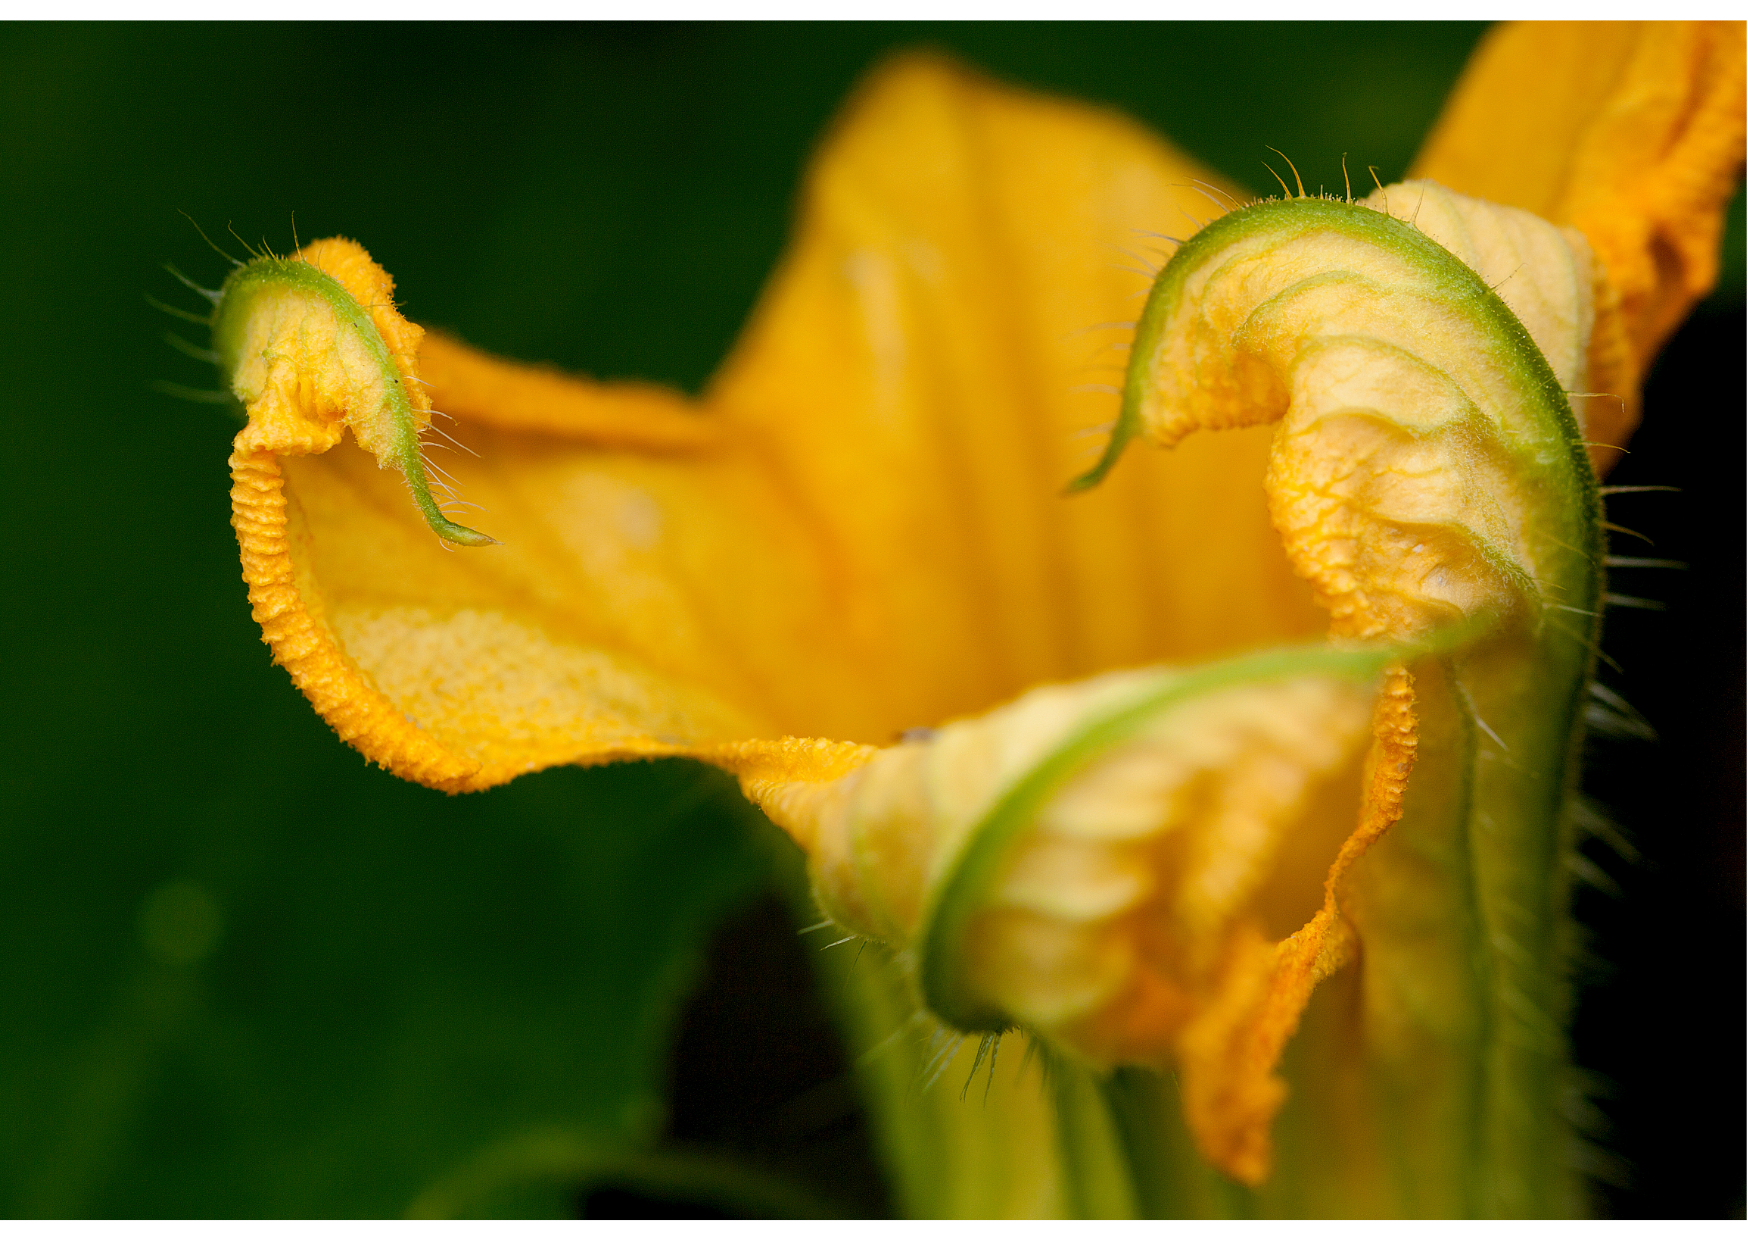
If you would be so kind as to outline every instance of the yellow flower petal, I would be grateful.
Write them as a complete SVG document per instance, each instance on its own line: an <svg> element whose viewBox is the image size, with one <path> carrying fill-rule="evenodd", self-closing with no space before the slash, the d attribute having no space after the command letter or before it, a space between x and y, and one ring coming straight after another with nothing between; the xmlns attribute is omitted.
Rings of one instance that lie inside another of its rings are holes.
<svg viewBox="0 0 1748 1240"><path fill-rule="evenodd" d="M932 59L910 59L877 74L829 142L806 186L798 237L739 347L699 405L642 384L598 384L499 361L434 337L421 353L433 406L457 420L434 425L477 456L428 449L501 546L455 553L433 540L395 477L354 446L277 433L258 409L235 458L237 518L254 604L277 655L344 738L401 775L452 790L485 787L550 764L683 752L741 769L774 763L818 775L838 769L849 749L785 736L887 745L904 729L983 709L1031 684L1166 659L1185 660L1314 633L1319 621L1268 525L1260 485L1267 435L1239 435L1127 466L1101 493L1065 500L1060 491L1097 447L1083 432L1115 415L1114 395L1077 389L1116 372L1094 370L1134 316L1147 278L1121 270L1124 249L1153 244L1134 230L1187 231L1216 209L1192 179L1213 177L1118 116L995 86Z"/></svg>
<svg viewBox="0 0 1748 1240"><path fill-rule="evenodd" d="M1609 382L1646 358L1705 276L1701 224L1718 212L1717 176L1672 197L1604 165L1545 193L1584 235L1420 186L1425 235L1387 220L1407 203L1326 204L1435 254L1411 271L1388 252L1288 253L1243 254L1212 275L1184 356L1163 349L1145 427L1162 444L1202 427L1240 428L1128 461L1091 495L1061 497L1093 448L1074 436L1117 414L1115 395L1076 390L1137 313L1142 281L1115 268L1138 228L1189 235L1211 211L1191 164L1116 116L992 86L931 59L909 59L873 79L809 175L797 239L736 351L700 403L643 384L596 384L487 357L441 337L425 341L389 307L387 275L339 243L316 243L301 256L353 290L396 368L362 375L321 320L265 310L235 372L251 418L232 455L235 514L252 603L277 657L345 739L401 775L450 790L482 788L551 764L682 753L720 764L814 855L828 903L845 923L895 943L930 942L933 892L988 803L1076 720L1135 687L1132 675L1044 690L982 715L1027 687L1160 660L1182 662L1307 635L1320 627L1289 555L1349 636L1417 635L1456 616L1510 615L1513 643L1556 646L1564 686L1589 650L1551 611L1592 613L1572 562L1589 564L1594 499L1560 389ZM1366 696L1231 701L1101 765L1045 807L955 944L963 985L928 997L959 1024L1019 1019L1095 1063L1177 1064L1187 1118L1205 1157L1250 1184L1267 1174L1270 1123L1285 1094L1274 1070L1316 984L1353 950L1340 901L1352 862L1397 819L1417 740L1409 679L1399 668L1378 702L1363 805L1311 796L1363 743ZM1664 174L1721 167L1717 99L1741 96L1740 47L1697 55L1700 101L1672 118L1631 91L1621 150L1654 129L1678 152ZM404 430L430 421L420 380L454 424L445 469L502 546L458 553L431 538L473 534L429 507L422 521L390 464L420 493ZM1493 674L1478 704L1498 723L1526 712L1523 686ZM1555 720L1522 754L1549 771L1569 749ZM1460 98L1428 164L1478 123ZM1628 49L1623 82L1656 77L1657 54ZM891 746L907 728L970 716L927 742ZM1133 823L1145 845L1079 838ZM1624 123L1603 94L1595 132ZM256 343L298 342L285 365ZM1436 349L1417 356L1406 336L1430 330ZM1537 348L1486 289L1496 282Z"/></svg>
<svg viewBox="0 0 1748 1240"><path fill-rule="evenodd" d="M830 782L745 779L747 792L807 848L820 904L840 925L893 946L931 1009L960 1029L999 1031L1017 1023L1102 1070L1130 1063L1179 1071L1187 1121L1202 1156L1234 1178L1257 1185L1269 1172L1269 1126L1287 1093L1274 1070L1316 983L1348 960L1354 939L1338 903L1349 868L1398 817L1415 746L1413 696L1406 672L1394 669L1372 710L1376 677L1388 656L1303 647L1179 672L1155 669L1036 689L1006 707L945 727L932 737L881 751L859 769ZM1370 718L1374 737L1363 807L1357 763Z"/></svg>
<svg viewBox="0 0 1748 1240"><path fill-rule="evenodd" d="M1472 195L1528 210L1583 231L1598 258L1597 327L1590 358L1593 388L1621 399L1594 402L1589 433L1599 443L1622 444L1638 420L1639 380L1665 339L1716 281L1723 210L1739 186L1744 154L1744 25L1740 23L1523 23L1497 28L1475 54L1412 172ZM1599 466L1612 463L1615 453L1592 453Z"/></svg>
<svg viewBox="0 0 1748 1240"><path fill-rule="evenodd" d="M857 608L842 618L897 681L899 727L983 709L1031 684L1166 658L1181 660L1316 631L1316 621L1277 555L1250 483L1266 449L1260 437L1213 442L1183 461L1137 463L1104 494L1062 501L1059 490L1093 457L1099 428L1117 413L1114 395L1075 388L1118 379L1128 328L1088 329L1135 319L1145 278L1121 268L1163 253L1139 229L1183 235L1220 209L1191 183L1209 175L1125 120L1093 109L999 88L933 61L908 59L871 81L809 179L799 236L741 346L711 390L710 402L767 435L818 526L839 550Z"/></svg>
<svg viewBox="0 0 1748 1240"><path fill-rule="evenodd" d="M1546 790L1571 753L1573 704L1594 659L1590 629L1569 627L1568 614L1593 618L1601 571L1600 501L1558 364L1569 382L1583 367L1589 312L1588 245L1533 216L1413 183L1385 188L1364 203L1302 198L1255 204L1224 217L1187 242L1158 279L1139 325L1120 424L1095 479L1133 434L1172 448L1196 431L1279 421L1266 479L1272 514L1294 563L1313 583L1339 636L1403 640L1455 622L1483 639L1462 657L1454 695L1513 761L1506 769L1468 759L1458 783L1517 846L1483 882L1508 887L1523 907L1548 908L1546 869L1532 860L1558 828ZM1418 748L1418 728L1405 671L1379 703L1373 766L1359 825L1329 869L1325 906L1279 948L1241 923L1222 937L1219 971L1194 1002L1164 991L1187 1118L1205 1156L1235 1177L1257 1184L1268 1170L1269 1125L1286 1092L1272 1071L1318 980L1345 961L1351 936L1336 897L1352 861L1402 815L1407 774ZM1548 1040L1501 1054L1491 1088L1524 1094L1546 1087ZM1081 954L1067 971L1085 989L1122 965L1120 937ZM1522 953L1513 997L1543 1003L1553 974ZM1514 1172L1496 1176L1501 1200L1534 1200L1551 1181ZM1224 864L1240 864L1256 828L1233 822L1216 832ZM1003 957L1033 980L1053 962L1044 942ZM1488 284L1513 274L1535 337ZM1508 1112L1498 1128L1507 1141L1534 1142L1536 1126ZM1180 964L1209 949L1188 936L1175 945ZM1398 1005L1402 993L1386 988L1369 998L1377 1009ZM1462 763L1466 746L1444 745L1437 758ZM1234 755L1225 777L1242 781L1244 760ZM1169 771L1172 758L1157 754L1149 769ZM1052 1013L1036 1011L1032 1023L1049 1030ZM1438 828L1424 812L1411 826Z"/></svg>
<svg viewBox="0 0 1748 1240"><path fill-rule="evenodd" d="M1331 612L1333 633L1351 637L1404 639L1482 613L1543 608L1573 581L1593 574L1588 543L1593 511L1579 500L1589 471L1570 457L1574 426L1558 376L1507 306L1438 239L1384 211L1427 214L1428 228L1487 266L1520 256L1520 274L1548 344L1575 366L1589 318L1581 285L1587 273L1581 241L1532 216L1418 185L1390 186L1363 203L1302 199L1258 204L1227 216L1187 243L1155 287L1139 329L1124 416L1112 452L1133 432L1171 448L1196 431L1282 421L1271 449L1266 490L1289 557Z"/></svg>
<svg viewBox="0 0 1748 1240"><path fill-rule="evenodd" d="M1363 200L1365 205L1408 223L1454 255L1504 302L1529 334L1566 392L1582 392L1588 380L1588 349L1594 326L1594 259L1584 235L1573 228L1555 226L1530 212L1459 194L1430 181L1411 181L1378 189ZM1582 427L1590 406L1587 399L1572 397L1574 413Z"/></svg>

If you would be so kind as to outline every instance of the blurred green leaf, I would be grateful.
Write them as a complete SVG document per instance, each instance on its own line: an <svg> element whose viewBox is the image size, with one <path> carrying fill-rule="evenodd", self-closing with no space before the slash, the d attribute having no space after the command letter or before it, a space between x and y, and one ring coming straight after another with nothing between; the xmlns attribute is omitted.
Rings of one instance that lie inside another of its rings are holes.
<svg viewBox="0 0 1748 1240"><path fill-rule="evenodd" d="M606 1149L646 1145L660 1129L668 1023L695 972L698 944L723 909L758 886L767 866L764 827L724 776L681 762L548 774L490 796L456 801L380 777L325 738L310 737L333 755L310 753L303 777L263 789L248 758L216 780L237 798L167 819L72 815L41 831L7 833L5 950L0 987L34 1001L6 1004L0 1070L8 1119L0 1211L8 1215L399 1214L440 1174L533 1125L566 1126ZM54 986L48 974L73 967L75 975Z"/></svg>

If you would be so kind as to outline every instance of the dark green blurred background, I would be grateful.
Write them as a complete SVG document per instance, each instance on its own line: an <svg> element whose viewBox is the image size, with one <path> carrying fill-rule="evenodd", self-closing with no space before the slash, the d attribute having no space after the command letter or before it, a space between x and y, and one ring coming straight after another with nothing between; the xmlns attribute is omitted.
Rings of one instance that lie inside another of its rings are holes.
<svg viewBox="0 0 1748 1240"><path fill-rule="evenodd" d="M728 347L781 247L795 184L815 138L857 77L889 49L930 43L1010 79L1123 107L1246 185L1262 186L1264 143L1291 153L1310 183L1339 184L1339 157L1400 176L1481 28L1417 26L11 26L0 29L0 194L4 194L0 591L0 1215L395 1215L413 1207L519 1212L776 1208L787 1200L861 1212L884 1208L867 1140L788 908L772 894L794 880L794 854L724 780L682 763L547 773L459 800L398 782L338 743L273 665L249 618L230 528L224 415L151 392L153 378L209 387L210 375L160 341L170 323L142 295L179 300L163 259L214 285L224 270L180 213L280 246L343 231L393 272L407 313L487 348L589 372L699 386ZM1742 248L1738 196L1725 287L1677 341L1652 382L1646 432L1615 480L1686 485L1619 516L1694 570L1618 588L1667 600L1671 610L1610 621L1616 683L1664 735L1597 749L1592 785L1635 838L1638 858L1587 845L1601 879L1579 897L1594 949L1576 1037L1600 1109L1590 1161L1605 1209L1630 1215L1742 1212ZM717 1156L782 1177L734 1191L708 1188ZM693 1152L638 1164L624 1152L654 1147Z"/></svg>

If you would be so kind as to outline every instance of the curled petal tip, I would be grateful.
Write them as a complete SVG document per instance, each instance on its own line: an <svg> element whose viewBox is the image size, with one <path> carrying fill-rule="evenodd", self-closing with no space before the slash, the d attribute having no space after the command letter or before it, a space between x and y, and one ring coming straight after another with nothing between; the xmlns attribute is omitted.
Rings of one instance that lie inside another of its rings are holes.
<svg viewBox="0 0 1748 1240"><path fill-rule="evenodd" d="M1123 422L1159 446L1171 447L1193 432L1277 422L1265 484L1272 518L1297 573L1311 582L1340 637L1411 639L1467 617L1519 608L1538 615L1560 591L1581 592L1595 557L1594 485L1566 393L1581 376L1590 317L1588 255L1582 240L1526 213L1461 197L1428 182L1382 189L1364 202L1300 198L1254 205L1224 216L1184 245L1162 271L1143 311L1129 365ZM1494 288L1510 281L1524 318Z"/></svg>
<svg viewBox="0 0 1748 1240"><path fill-rule="evenodd" d="M434 496L419 438L431 417L430 400L415 370L423 331L393 308L393 281L356 243L336 238L309 243L294 258L260 257L238 267L227 280L213 317L213 353L232 395L248 409L250 421L238 443L242 447L303 456L327 451L339 441L343 427L382 464L400 471L431 531L450 546L490 546L498 540L447 519Z"/></svg>

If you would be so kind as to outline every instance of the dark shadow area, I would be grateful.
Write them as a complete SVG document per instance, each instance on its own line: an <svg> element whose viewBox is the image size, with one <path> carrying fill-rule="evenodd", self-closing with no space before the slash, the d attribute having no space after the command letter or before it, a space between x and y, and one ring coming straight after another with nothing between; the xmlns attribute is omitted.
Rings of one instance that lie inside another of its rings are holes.
<svg viewBox="0 0 1748 1240"><path fill-rule="evenodd" d="M891 1207L854 1077L807 953L823 946L816 936L800 936L786 904L768 893L725 922L711 941L705 980L681 1013L671 1069L667 1138L693 1147L730 1149L736 1159L803 1184L828 1203L851 1217L888 1217ZM592 1191L581 1204L587 1217L662 1217L664 1208L683 1212L688 1205L608 1189ZM668 1217L723 1217L719 1214L674 1212ZM633 1211L612 1216L606 1210Z"/></svg>
<svg viewBox="0 0 1748 1240"><path fill-rule="evenodd" d="M677 1219L696 1220L733 1218L732 1214L712 1204L655 1195L616 1185L604 1185L589 1190L579 1198L579 1216L591 1219Z"/></svg>
<svg viewBox="0 0 1748 1240"><path fill-rule="evenodd" d="M1600 668L1599 677L1642 715L1658 739L1592 737L1587 752L1585 788L1626 837L1624 849L1594 838L1583 851L1603 875L1577 887L1576 910L1590 933L1588 983L1580 994L1574 1037L1577 1062L1590 1074L1591 1101L1605 1123L1591 1138L1608 1155L1593 1164L1605 1212L1629 1218L1742 1218L1744 1213L1744 735L1744 315L1708 312L1688 324L1666 348L1647 385L1644 422L1606 483L1610 486L1677 486L1680 491L1621 494L1608 498L1608 519L1647 538L1612 532L1613 555L1684 561L1686 569L1616 568L1610 571L1610 592L1664 604L1664 611L1617 604L1608 610L1603 649L1620 666Z"/></svg>

